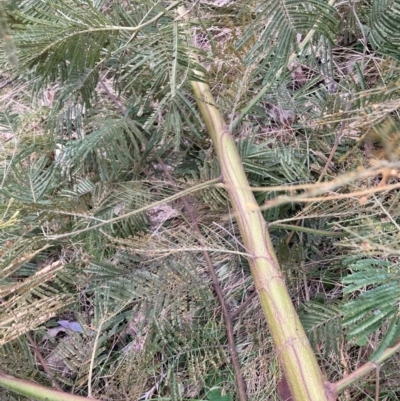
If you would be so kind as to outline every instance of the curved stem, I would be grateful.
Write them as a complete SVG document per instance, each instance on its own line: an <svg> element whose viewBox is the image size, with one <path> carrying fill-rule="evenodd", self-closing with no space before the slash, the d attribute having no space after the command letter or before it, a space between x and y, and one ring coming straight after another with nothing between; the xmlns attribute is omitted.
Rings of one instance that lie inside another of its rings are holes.
<svg viewBox="0 0 400 401"><path fill-rule="evenodd" d="M51 389L37 384L30 381L19 379L8 375L0 371L0 386L4 388L12 391L21 395L32 398L37 400L50 401L87 401L88 398L70 394ZM94 401L96 399L92 398L90 399Z"/></svg>

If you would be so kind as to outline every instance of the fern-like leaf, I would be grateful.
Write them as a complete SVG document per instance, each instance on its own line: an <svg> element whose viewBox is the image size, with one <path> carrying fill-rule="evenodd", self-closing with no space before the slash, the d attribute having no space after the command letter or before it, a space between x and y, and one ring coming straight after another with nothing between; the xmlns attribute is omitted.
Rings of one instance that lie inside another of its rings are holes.
<svg viewBox="0 0 400 401"><path fill-rule="evenodd" d="M352 294L356 298L345 303L343 307L344 318L343 325L348 331L348 337L351 339L356 339L360 344L364 343L369 336L379 329L384 331L380 345L372 356L372 358L377 360L387 346L391 346L397 339L400 334L398 312L398 304L400 297L400 282L399 267L389 262L375 259L361 259L356 262L349 265L352 273L344 278L343 282L346 286L344 292L346 294ZM390 326L385 329L388 324Z"/></svg>

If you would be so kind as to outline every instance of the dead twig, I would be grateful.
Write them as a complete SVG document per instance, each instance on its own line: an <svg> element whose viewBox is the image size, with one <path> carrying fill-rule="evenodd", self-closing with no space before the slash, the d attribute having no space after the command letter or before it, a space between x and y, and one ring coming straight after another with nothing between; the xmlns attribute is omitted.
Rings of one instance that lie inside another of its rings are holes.
<svg viewBox="0 0 400 401"><path fill-rule="evenodd" d="M212 281L214 290L221 307L226 329L228 342L228 348L229 350L237 388L239 400L242 401L247 401L246 385L240 370L240 365L234 337L232 318L224 297L209 254L206 250L202 250L202 253L207 265ZM182 202L189 215L192 224L195 231L198 235L198 240L202 248L206 248L206 245L204 241L198 224L192 208L186 198L182 197ZM162 160L159 157L158 162L161 166L165 174L173 186L177 188L176 184Z"/></svg>
<svg viewBox="0 0 400 401"><path fill-rule="evenodd" d="M35 355L41 364L44 370L47 374L49 379L50 379L52 384L55 389L61 392L63 391L57 381L54 377L54 375L51 371L41 353L38 348L37 344L29 333L27 333L26 336L31 347Z"/></svg>
<svg viewBox="0 0 400 401"><path fill-rule="evenodd" d="M257 293L255 290L245 301L230 314L232 320L236 319L242 312L252 301L255 297L256 297Z"/></svg>
<svg viewBox="0 0 400 401"><path fill-rule="evenodd" d="M321 181L329 167L332 161L337 149L341 139L343 135L343 132L346 126L347 122L346 114L349 112L351 105L351 98L350 98L346 106L345 112L340 124L339 132L336 134L335 141L327 161L321 173L317 182L317 183L321 182Z"/></svg>

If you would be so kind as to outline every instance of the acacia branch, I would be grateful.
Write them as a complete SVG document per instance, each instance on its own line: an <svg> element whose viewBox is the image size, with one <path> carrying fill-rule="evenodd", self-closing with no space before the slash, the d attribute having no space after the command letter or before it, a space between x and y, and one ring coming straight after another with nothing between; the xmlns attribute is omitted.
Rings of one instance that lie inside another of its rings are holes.
<svg viewBox="0 0 400 401"><path fill-rule="evenodd" d="M132 216L146 211L157 206L167 203L180 198L188 194L208 188L219 183L221 179L217 178L198 184L187 189L183 190L177 194L172 195L161 200L157 201L145 206L122 215L106 220L102 221L101 223L78 230L61 234L55 235L48 235L47 238L53 240L74 236L85 232L94 230L104 226L105 225L119 221Z"/></svg>
<svg viewBox="0 0 400 401"><path fill-rule="evenodd" d="M118 31L133 32L133 34L126 44L123 46L127 46L134 38L139 31L148 26L158 21L161 17L165 15L167 11L170 11L182 2L182 0L177 0L165 8L165 10L160 12L155 16L149 20L138 25L133 27L125 26L121 26L107 25L102 27L94 28L83 29L75 32L69 33L65 33L63 37L53 42L42 50L36 58L41 58L58 45L63 42L70 39L75 36L80 36L97 32L113 32Z"/></svg>
<svg viewBox="0 0 400 401"><path fill-rule="evenodd" d="M216 154L220 164L225 187L229 194L246 252L250 253L249 263L262 308L285 376L287 380L293 399L297 401L324 401L328 399L325 389L322 375L308 340L287 290L284 278L279 266L267 228L266 223L249 184L233 138L216 104L209 87L204 81L203 73L193 70L199 77L199 81L191 81L192 88L197 101L198 107L214 146ZM186 11L184 7L178 7L178 13L184 16ZM193 60L198 63L196 56L192 54ZM188 41L191 36L187 33Z"/></svg>

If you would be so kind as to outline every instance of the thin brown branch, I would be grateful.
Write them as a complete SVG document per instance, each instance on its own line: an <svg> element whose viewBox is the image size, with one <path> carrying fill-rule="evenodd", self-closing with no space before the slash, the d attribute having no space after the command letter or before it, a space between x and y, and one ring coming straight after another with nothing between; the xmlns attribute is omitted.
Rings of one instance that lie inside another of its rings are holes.
<svg viewBox="0 0 400 401"><path fill-rule="evenodd" d="M213 265L209 254L206 250L202 250L202 253L207 265L212 281L214 290L221 307L226 329L228 342L228 347L232 364L238 395L240 401L247 401L246 384L240 370L240 365L233 330L232 318L224 297ZM200 245L203 249L207 247L204 241L195 215L191 206L184 196L181 200L188 214L194 229L198 236L198 240ZM174 180L162 160L158 157L158 162L161 166L165 174L171 183L176 188L178 188Z"/></svg>
<svg viewBox="0 0 400 401"><path fill-rule="evenodd" d="M347 121L346 114L349 112L351 104L350 98L346 106L345 114L342 119L340 125L339 131L336 135L335 139L334 144L331 151L329 156L317 182L321 182L322 179L326 173L332 161L337 149L341 139L348 120Z"/></svg>
<svg viewBox="0 0 400 401"><path fill-rule="evenodd" d="M237 309L230 314L232 320L236 319L242 312L242 311L248 307L248 306L257 295L257 293L258 292L254 291Z"/></svg>
<svg viewBox="0 0 400 401"><path fill-rule="evenodd" d="M396 169L400 169L400 162L388 162L384 161L367 169L361 168L349 173L341 175L330 181L319 183L314 183L294 185L269 186L263 187L258 187L252 186L251 188L253 192L278 192L282 191L294 193L301 190L309 190L309 194L321 194L355 182L382 174L389 169L394 173Z"/></svg>
<svg viewBox="0 0 400 401"><path fill-rule="evenodd" d="M32 350L42 366L52 384L55 389L59 391L63 391L54 376L47 364L45 360L40 352L36 343L32 337L28 332L26 336L30 345Z"/></svg>
<svg viewBox="0 0 400 401"><path fill-rule="evenodd" d="M114 104L120 111L125 117L126 114L126 110L122 105L121 103L117 98L109 89L102 79L103 78L99 78L99 82L102 87L106 93L107 95Z"/></svg>
<svg viewBox="0 0 400 401"><path fill-rule="evenodd" d="M375 379L376 383L375 394L375 401L379 401L380 387L380 365L378 365L375 371Z"/></svg>

